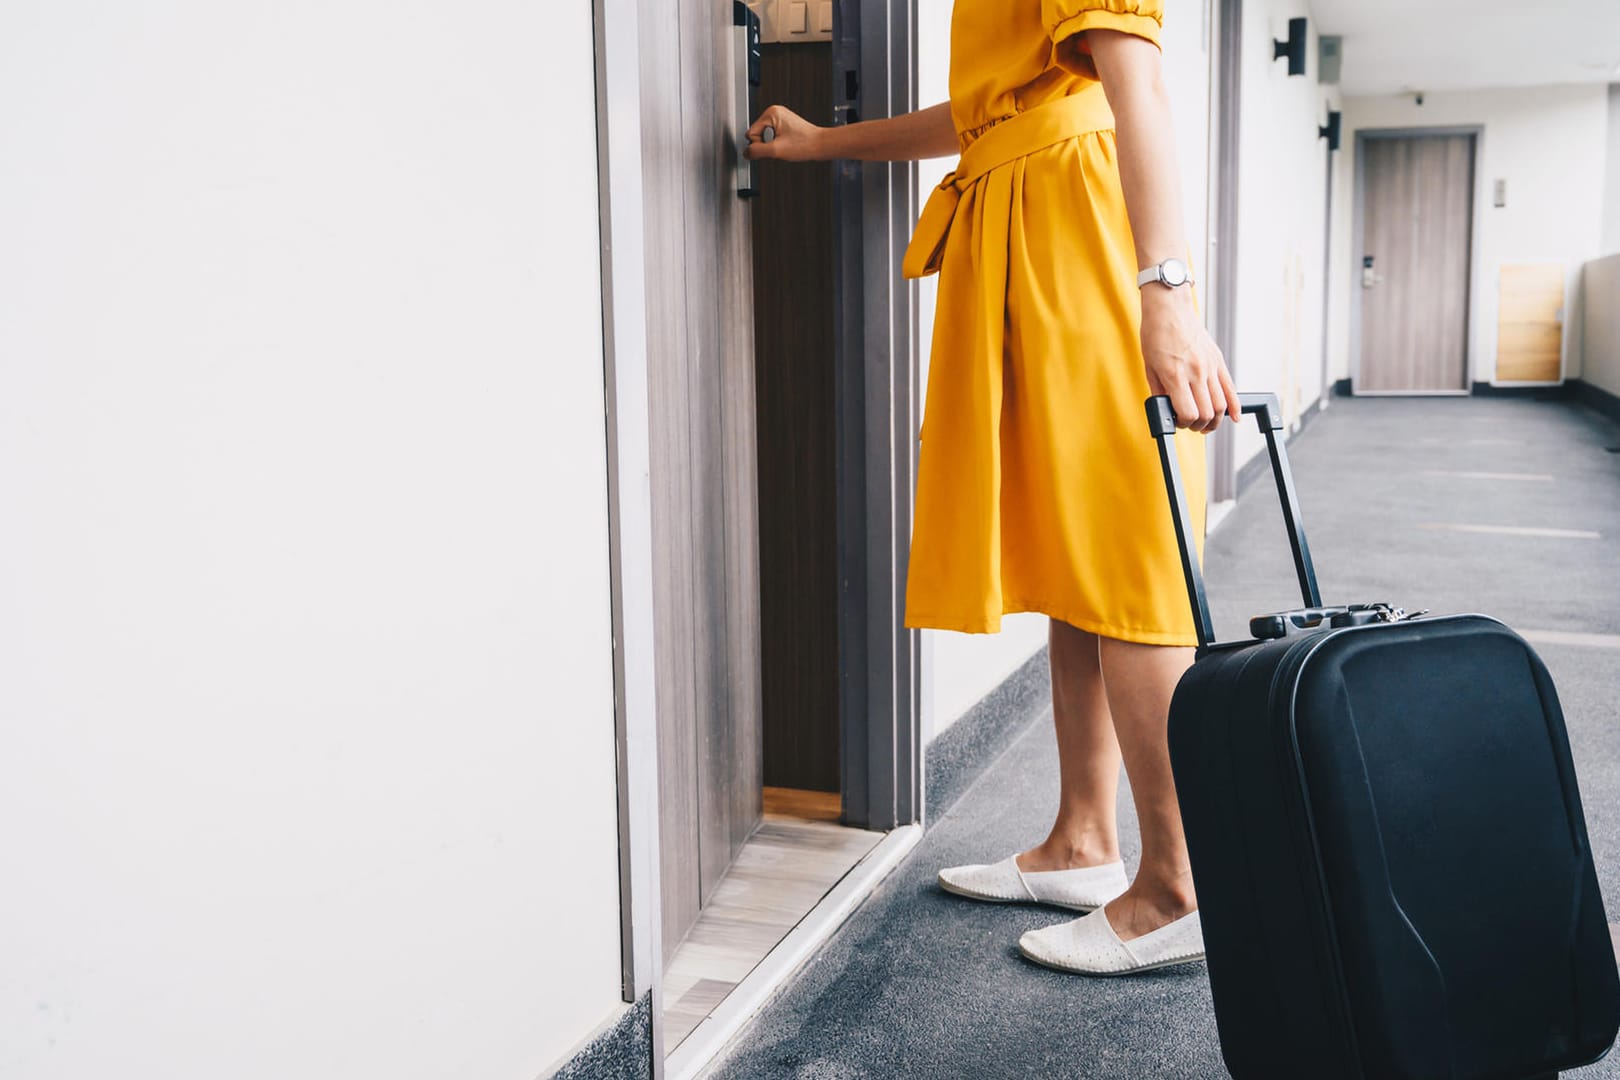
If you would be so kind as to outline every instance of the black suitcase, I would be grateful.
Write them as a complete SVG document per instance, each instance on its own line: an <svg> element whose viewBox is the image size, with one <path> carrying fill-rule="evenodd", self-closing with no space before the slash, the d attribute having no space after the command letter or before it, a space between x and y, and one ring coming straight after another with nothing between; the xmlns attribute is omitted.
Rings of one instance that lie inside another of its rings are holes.
<svg viewBox="0 0 1620 1080"><path fill-rule="evenodd" d="M1620 984L1558 699L1547 671L1530 646L1504 624L1478 613L1411 618L1385 604L1322 607L1284 450L1277 399L1242 394L1244 412L1257 414L1273 467L1306 607L1251 621L1252 640L1215 643L1199 567L1192 555L1185 497L1171 440L1176 423L1167 397L1149 398L1146 409L1163 465L1200 647L1173 695L1168 744L1199 903L1222 1051L1234 1078L1468 1079L1546 1076L1603 1057L1620 1027Z"/></svg>

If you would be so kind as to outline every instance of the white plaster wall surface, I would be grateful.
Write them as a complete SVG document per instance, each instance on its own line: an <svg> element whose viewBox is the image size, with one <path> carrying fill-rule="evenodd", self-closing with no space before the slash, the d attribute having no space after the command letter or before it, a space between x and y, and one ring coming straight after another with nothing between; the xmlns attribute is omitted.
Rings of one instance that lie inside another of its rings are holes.
<svg viewBox="0 0 1620 1080"><path fill-rule="evenodd" d="M253 6L181 1L23 0L0 7L0 395L0 860L9 870L0 898L0 1078L535 1077L618 1007L618 904L591 17L589 5L392 5L362 0Z"/></svg>
<svg viewBox="0 0 1620 1080"><path fill-rule="evenodd" d="M1347 95L1395 93L1419 87L1433 92L1507 86L1528 87L1582 83L1604 84L1615 70L1620 39L1620 6L1603 0L1420 0L1311 0L1311 8L1328 33L1345 36L1343 75Z"/></svg>
<svg viewBox="0 0 1620 1080"><path fill-rule="evenodd" d="M1498 268L1506 262L1557 262L1567 267L1566 374L1578 375L1581 323L1579 274L1582 263L1603 253L1604 191L1609 122L1607 87L1599 84L1427 93L1420 107L1411 95L1346 98L1344 119L1345 149L1343 170L1353 176L1356 130L1482 126L1475 190L1477 229L1473 263L1470 332L1470 370L1473 381L1492 381L1496 363ZM1351 325L1354 319L1353 290L1356 286L1353 199L1346 199L1336 214L1335 307L1343 313L1347 333L1334 335L1333 369L1337 378L1351 371ZM1506 207L1493 207L1493 183L1499 179L1506 181Z"/></svg>
<svg viewBox="0 0 1620 1080"><path fill-rule="evenodd" d="M1042 615L1024 614L1005 617L1000 635L968 635L935 631L924 631L924 738L937 736L1037 651L1046 641L1048 620ZM1197 264L1207 249L1208 105L1208 29L1202 0L1167 0L1163 58L1176 131L1189 244ZM950 0L918 0L918 61L919 103L927 105L948 99ZM931 276L919 284L920 341L925 386L937 287ZM953 160L923 161L919 166L919 190L924 195L952 166Z"/></svg>
<svg viewBox="0 0 1620 1080"><path fill-rule="evenodd" d="M1582 277L1583 303L1583 339L1584 361L1582 375L1583 380L1612 394L1620 395L1620 255L1609 255L1586 264Z"/></svg>
<svg viewBox="0 0 1620 1080"><path fill-rule="evenodd" d="M1602 253L1606 255L1620 253L1620 84L1611 84L1607 89L1607 108L1608 124L1606 136L1606 147Z"/></svg>
<svg viewBox="0 0 1620 1080"><path fill-rule="evenodd" d="M1027 613L1004 617L1001 633L993 635L964 634L946 631L924 631L929 641L931 673L924 673L931 680L932 709L931 724L924 729L926 737L931 739L946 730L1046 644L1049 625L1048 617Z"/></svg>
<svg viewBox="0 0 1620 1080"><path fill-rule="evenodd" d="M1163 66L1177 144L1177 157L1188 246L1192 254L1195 279L1207 275L1209 267L1209 180L1211 160L1211 27L1209 10L1204 0L1166 0L1163 34Z"/></svg>
<svg viewBox="0 0 1620 1080"><path fill-rule="evenodd" d="M1323 393L1324 244L1326 239L1328 151L1317 130L1339 104L1338 88L1318 83L1316 20L1302 0L1252 0L1244 5L1240 101L1237 305L1234 344L1229 361L1240 391L1277 393L1287 423L1291 424ZM1308 18L1307 73L1289 77L1285 60L1274 59L1272 40L1287 37L1289 19L1301 16ZM1245 422L1236 434L1235 459L1239 466L1263 450L1264 442L1253 422ZM1335 185L1335 201L1347 198L1342 185Z"/></svg>

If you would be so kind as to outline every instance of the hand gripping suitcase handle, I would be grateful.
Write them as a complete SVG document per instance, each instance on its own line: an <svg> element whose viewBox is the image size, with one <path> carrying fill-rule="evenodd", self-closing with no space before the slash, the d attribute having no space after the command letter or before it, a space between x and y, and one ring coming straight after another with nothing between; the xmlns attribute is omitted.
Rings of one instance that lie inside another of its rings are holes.
<svg viewBox="0 0 1620 1080"><path fill-rule="evenodd" d="M1146 409L1150 431L1157 443L1170 501L1170 507L1201 652L1216 643L1202 576L1192 536L1191 521L1173 438L1177 427L1169 396L1160 395L1147 398ZM1266 443L1290 541L1305 608L1320 608L1321 600L1312 563L1300 519L1299 507L1284 445L1279 436L1282 426L1280 406L1274 393L1238 395L1243 414L1255 414Z"/></svg>

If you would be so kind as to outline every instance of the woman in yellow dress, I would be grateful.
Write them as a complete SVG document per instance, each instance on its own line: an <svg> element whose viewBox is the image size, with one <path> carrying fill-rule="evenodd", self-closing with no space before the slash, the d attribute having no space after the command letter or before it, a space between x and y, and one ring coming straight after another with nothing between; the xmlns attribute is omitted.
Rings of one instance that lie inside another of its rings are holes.
<svg viewBox="0 0 1620 1080"><path fill-rule="evenodd" d="M1205 500L1204 435L1241 411L1224 360L1200 321L1183 257L1188 251L1160 48L1163 0L957 0L952 14L949 102L893 118L822 129L775 105L755 121L751 158L910 160L961 153L957 168L931 192L906 256L905 275L939 274L938 302L921 438L915 520L907 585L907 626L995 633L1005 612L1047 613L1062 795L1050 835L1036 847L994 863L941 870L940 883L951 892L986 901L1048 903L1089 913L1081 918L1027 933L1019 942L1025 957L1061 970L1115 975L1199 959L1204 949L1168 756L1166 729L1170 693L1193 657L1194 631L1154 442L1149 436L1142 402L1151 393L1169 394L1181 428L1175 438L1201 555ZM1142 836L1141 866L1128 884L1120 858L1115 807L1121 760L1130 778Z"/></svg>

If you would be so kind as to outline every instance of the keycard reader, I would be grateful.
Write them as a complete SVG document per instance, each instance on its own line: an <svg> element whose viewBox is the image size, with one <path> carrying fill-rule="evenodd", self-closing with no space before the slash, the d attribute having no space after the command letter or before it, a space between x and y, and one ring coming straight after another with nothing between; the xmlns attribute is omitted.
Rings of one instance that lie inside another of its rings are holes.
<svg viewBox="0 0 1620 1080"><path fill-rule="evenodd" d="M735 83L735 125L738 195L745 198L758 196L757 180L754 163L745 156L748 143L747 131L756 113L756 94L760 84L761 42L761 25L758 15L742 0L733 0L732 60Z"/></svg>

